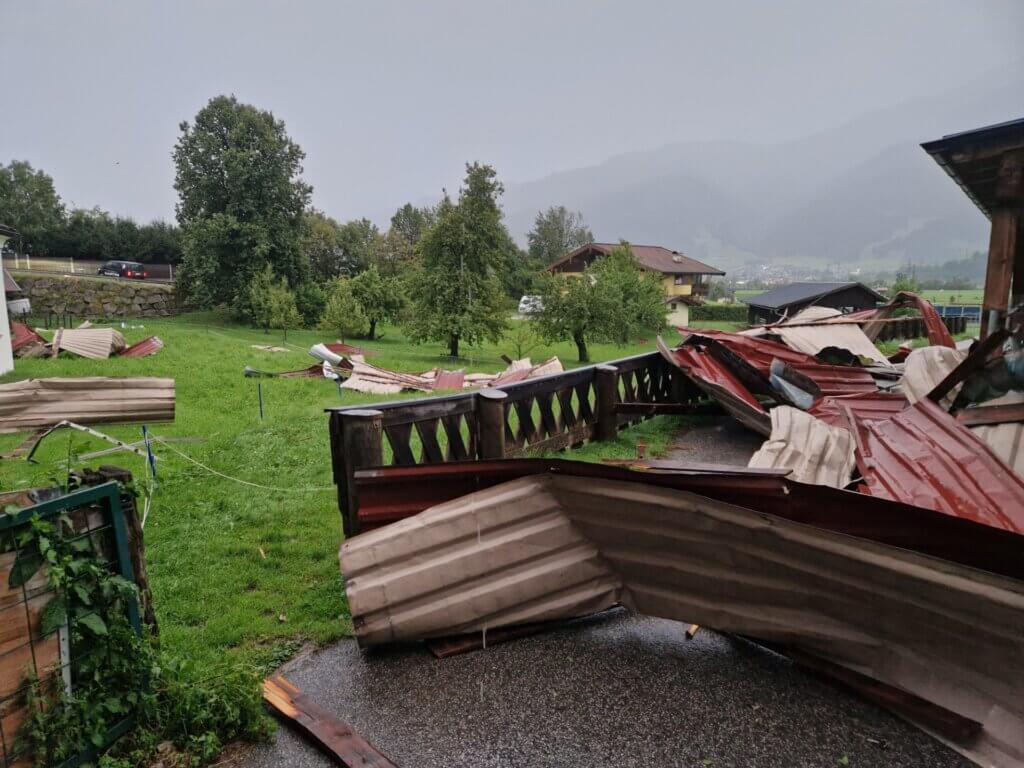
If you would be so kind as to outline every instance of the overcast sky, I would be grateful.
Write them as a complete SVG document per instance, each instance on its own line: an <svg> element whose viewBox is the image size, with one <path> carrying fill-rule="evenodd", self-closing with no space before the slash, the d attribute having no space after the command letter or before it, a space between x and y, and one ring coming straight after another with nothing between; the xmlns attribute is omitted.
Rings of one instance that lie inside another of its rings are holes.
<svg viewBox="0 0 1024 768"><path fill-rule="evenodd" d="M193 2L0 0L3 117L0 121L0 163L22 158L51 174L65 203L148 219L172 218L175 199L171 153L181 120L190 120L209 98L225 92L275 113L306 152L304 177L314 185L314 204L339 219L379 215L405 202L457 187L465 160L492 162L504 181L526 181L560 170L599 162L615 154L694 139L784 140L826 129L872 110L961 84L995 69L1021 64L1024 5L1020 0L757 0L725 2L550 0L436 2L199 0Z"/></svg>

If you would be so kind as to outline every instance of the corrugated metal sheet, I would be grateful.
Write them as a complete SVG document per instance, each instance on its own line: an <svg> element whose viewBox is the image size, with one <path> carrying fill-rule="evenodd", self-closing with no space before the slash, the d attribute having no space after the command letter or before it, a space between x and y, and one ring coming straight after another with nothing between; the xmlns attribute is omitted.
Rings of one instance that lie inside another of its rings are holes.
<svg viewBox="0 0 1024 768"><path fill-rule="evenodd" d="M112 328L77 328L75 329L59 329L55 332L52 344L52 351L54 355L62 351L66 351L84 357L92 359L105 359L125 348L125 341L121 333Z"/></svg>
<svg viewBox="0 0 1024 768"><path fill-rule="evenodd" d="M912 404L925 397L954 369L967 358L967 352L948 347L935 345L916 349L908 355L904 364L904 372L900 387ZM951 403L959 389L958 385L946 399Z"/></svg>
<svg viewBox="0 0 1024 768"><path fill-rule="evenodd" d="M807 411L830 425L846 427L848 422L845 412L849 411L862 419L888 419L908 406L908 401L902 393L880 392L823 397Z"/></svg>
<svg viewBox="0 0 1024 768"><path fill-rule="evenodd" d="M853 323L834 323L822 325L804 325L794 326L784 325L774 326L767 330L781 337L784 343L790 348L813 356L830 347L846 350L858 357L870 360L884 367L892 366L887 358L864 333L859 326Z"/></svg>
<svg viewBox="0 0 1024 768"><path fill-rule="evenodd" d="M693 347L684 345L670 351L659 336L658 348L664 358L681 369L690 380L710 397L720 403L722 407L741 423L759 433L767 436L771 433L770 418L760 402L729 368L711 355Z"/></svg>
<svg viewBox="0 0 1024 768"><path fill-rule="evenodd" d="M486 629L546 617L579 615L616 600L643 614L699 624L802 648L982 723L984 731L970 748L996 765L1013 766L1024 760L1024 651L1024 583L909 552L791 522L683 492L605 480L547 476L520 479L430 509L420 515L344 542L340 559L357 639L365 645Z"/></svg>
<svg viewBox="0 0 1024 768"><path fill-rule="evenodd" d="M857 441L857 465L864 479L863 491L872 495L896 500L1024 534L1024 480L994 454L977 434L957 423L954 418L928 399L924 399L886 420L853 419L852 427Z"/></svg>
<svg viewBox="0 0 1024 768"><path fill-rule="evenodd" d="M175 404L175 383L173 379L159 378L121 378L92 377L88 378L63 378L33 379L7 384L0 384L0 432L12 432L50 427L65 420L83 424L108 423L129 423L173 421Z"/></svg>
<svg viewBox="0 0 1024 768"><path fill-rule="evenodd" d="M164 345L161 339L156 336L151 336L136 343L126 348L120 352L120 356L125 357L144 357L154 354L162 349Z"/></svg>
<svg viewBox="0 0 1024 768"><path fill-rule="evenodd" d="M789 406L778 406L770 412L772 427L770 437L750 459L748 466L754 468L774 468L791 470L791 477L796 481L841 488L848 484L855 465L854 450L856 442L848 429L830 425L810 414Z"/></svg>
<svg viewBox="0 0 1024 768"><path fill-rule="evenodd" d="M984 425L970 427L971 431L986 443L992 452L998 457L1019 476L1024 478L1024 422L1009 422L1000 424ZM983 405L990 407L1018 404L1024 402L1024 393L1010 392L1001 397L988 401Z"/></svg>
<svg viewBox="0 0 1024 768"><path fill-rule="evenodd" d="M42 345L46 343L45 339L39 334L25 324L17 322L11 322L12 336L12 351L17 352L23 348L35 344Z"/></svg>
<svg viewBox="0 0 1024 768"><path fill-rule="evenodd" d="M359 520L364 529L404 519L436 505L519 478L545 474L635 483L688 492L770 514L790 521L921 553L1024 581L1024 560L1021 556L1021 537L1016 533L947 514L857 492L794 482L788 479L737 466L729 473L682 469L636 472L622 467L561 459L507 459L374 468L356 471L354 478Z"/></svg>
<svg viewBox="0 0 1024 768"><path fill-rule="evenodd" d="M870 321L864 324L863 329L867 337L872 340L876 338L884 326L884 321L900 308L915 308L919 311L924 322L930 344L952 348L956 348L956 343L939 314L931 303L922 297L910 292L900 292L886 305L880 308L871 316Z"/></svg>
<svg viewBox="0 0 1024 768"><path fill-rule="evenodd" d="M791 349L782 343L741 334L707 329L682 329L684 334L688 333L695 339L706 337L720 342L764 375L769 376L772 359L778 359L810 378L818 385L823 395L844 395L853 393L874 392L878 389L874 379L868 371L858 367L827 365L810 355Z"/></svg>
<svg viewBox="0 0 1024 768"><path fill-rule="evenodd" d="M439 370L433 381L433 390L462 390L465 379L465 373L463 370L451 371Z"/></svg>

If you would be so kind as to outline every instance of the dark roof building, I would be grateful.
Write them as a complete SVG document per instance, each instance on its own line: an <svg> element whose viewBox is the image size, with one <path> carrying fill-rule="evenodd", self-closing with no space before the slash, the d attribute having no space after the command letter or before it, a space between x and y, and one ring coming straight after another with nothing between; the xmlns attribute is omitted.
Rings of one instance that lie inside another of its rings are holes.
<svg viewBox="0 0 1024 768"><path fill-rule="evenodd" d="M1010 307L1024 304L1024 118L947 136L921 145L992 221L981 326L982 337L999 327Z"/></svg>
<svg viewBox="0 0 1024 768"><path fill-rule="evenodd" d="M809 282L799 282L783 286L744 300L748 307L748 323L753 324L771 323L786 317L791 317L808 306L820 306L833 308L845 312L873 308L880 302L887 301L886 297L859 282L833 282L829 283Z"/></svg>

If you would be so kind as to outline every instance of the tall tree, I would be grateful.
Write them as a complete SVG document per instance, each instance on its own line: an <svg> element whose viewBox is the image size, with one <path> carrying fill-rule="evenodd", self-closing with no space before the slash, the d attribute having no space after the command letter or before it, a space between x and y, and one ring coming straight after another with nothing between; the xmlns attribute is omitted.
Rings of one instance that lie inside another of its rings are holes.
<svg viewBox="0 0 1024 768"><path fill-rule="evenodd" d="M398 209L391 219L390 224L390 230L401 236L409 245L414 246L418 243L423 234L436 220L435 209L427 207L415 207L411 203L407 203Z"/></svg>
<svg viewBox="0 0 1024 768"><path fill-rule="evenodd" d="M581 213L568 211L564 206L553 206L537 214L533 229L527 236L529 256L538 269L543 269L569 252L593 241L593 234L586 225Z"/></svg>
<svg viewBox="0 0 1024 768"><path fill-rule="evenodd" d="M338 239L341 254L338 274L342 275L353 276L368 268L382 238L378 229L369 219L363 218L347 222L339 228Z"/></svg>
<svg viewBox="0 0 1024 768"><path fill-rule="evenodd" d="M322 330L335 334L343 341L346 337L362 335L366 332L369 322L360 304L355 298L352 288L352 278L336 278L330 285L325 309L319 325Z"/></svg>
<svg viewBox="0 0 1024 768"><path fill-rule="evenodd" d="M438 209L436 223L426 231L419 243L421 268L414 283L415 289L408 330L413 341L433 340L447 342L450 357L458 357L461 341L476 343L482 340L499 341L507 325L508 301L502 294L500 279L503 262L503 250L508 234L502 222L498 199L504 189L489 165L467 164L466 176L456 205L445 197Z"/></svg>
<svg viewBox="0 0 1024 768"><path fill-rule="evenodd" d="M308 268L299 246L301 218L312 190L301 178L303 151L287 134L284 123L266 111L238 102L235 97L217 96L201 109L192 125L183 121L173 155L176 170L175 187L179 195L177 218L184 231L184 256L181 279L194 300L204 306L226 303L248 312L249 298L247 287L253 275L269 264L276 275L286 278L290 286L304 282Z"/></svg>
<svg viewBox="0 0 1024 768"><path fill-rule="evenodd" d="M0 165L0 223L16 228L21 236L18 243L12 245L23 251L27 244L37 253L46 253L64 221L64 208L54 186L52 178L41 170L36 170L26 161L13 161L7 166Z"/></svg>
<svg viewBox="0 0 1024 768"><path fill-rule="evenodd" d="M398 278L390 277L382 277L377 267L374 264L351 280L351 287L353 295L360 305L368 321L368 338L372 340L376 337L376 330L378 323L396 319L404 304L402 285Z"/></svg>
<svg viewBox="0 0 1024 768"><path fill-rule="evenodd" d="M300 237L300 249L309 263L313 277L321 281L328 281L343 274L342 250L339 242L340 228L336 220L315 209L303 213Z"/></svg>
<svg viewBox="0 0 1024 768"><path fill-rule="evenodd" d="M627 245L623 244L606 256L599 258L580 276L560 275L546 275L541 292L543 308L533 317L541 334L547 341L572 340L576 345L580 363L589 361L588 342L603 341L623 344L640 330L660 330L665 319L664 296L657 277L640 269Z"/></svg>

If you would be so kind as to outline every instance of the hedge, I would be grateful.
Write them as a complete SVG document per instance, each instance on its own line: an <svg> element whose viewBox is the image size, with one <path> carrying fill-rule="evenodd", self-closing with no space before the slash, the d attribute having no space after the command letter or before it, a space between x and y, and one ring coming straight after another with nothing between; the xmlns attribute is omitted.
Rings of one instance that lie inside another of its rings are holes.
<svg viewBox="0 0 1024 768"><path fill-rule="evenodd" d="M690 320L746 322L748 314L748 306L741 304L727 304L707 303L701 305L691 306L689 312Z"/></svg>

